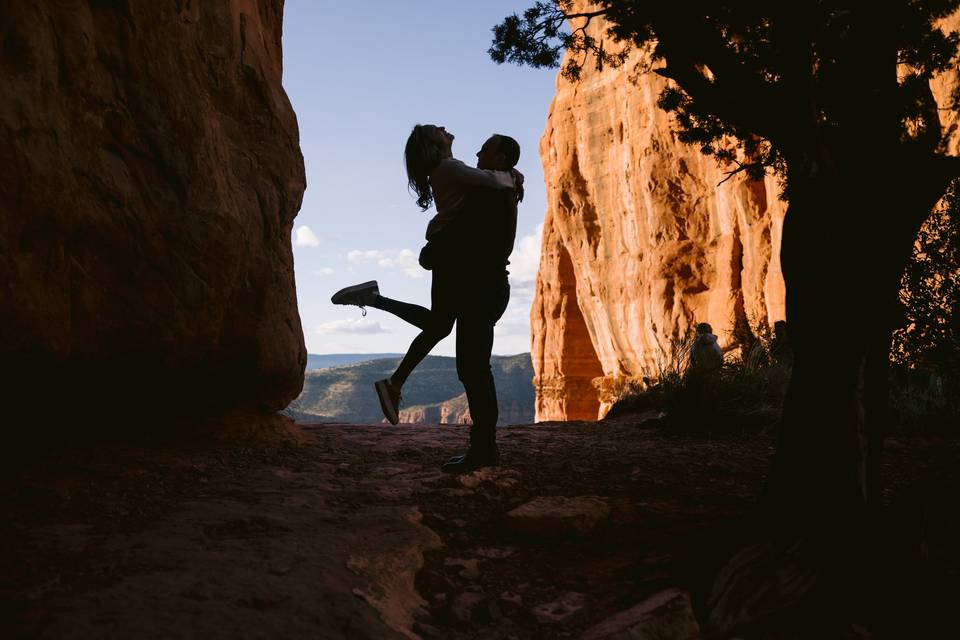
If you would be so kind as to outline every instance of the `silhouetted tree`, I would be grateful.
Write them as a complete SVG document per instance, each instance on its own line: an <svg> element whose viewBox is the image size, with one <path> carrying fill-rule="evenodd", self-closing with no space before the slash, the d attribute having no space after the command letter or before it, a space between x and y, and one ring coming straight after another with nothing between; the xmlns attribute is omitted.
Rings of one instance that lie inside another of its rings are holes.
<svg viewBox="0 0 960 640"><path fill-rule="evenodd" d="M945 155L945 134L930 85L931 77L956 67L960 35L943 31L938 22L960 8L959 0L802 0L767 2L600 0L594 3L555 0L538 3L494 27L493 60L542 66L558 65L565 50L572 52L562 72L575 80L586 63L602 67L624 64L628 47L650 50L651 71L674 81L660 96L660 106L673 113L679 138L757 178L770 169L782 178L788 204L780 258L786 285L786 311L794 357L792 377L784 403L778 446L762 502L782 531L808 538L855 538L879 492L878 461L888 408L888 359L901 279L920 227L960 170L960 158ZM601 15L607 29L586 28ZM957 111L959 95L946 107Z"/></svg>

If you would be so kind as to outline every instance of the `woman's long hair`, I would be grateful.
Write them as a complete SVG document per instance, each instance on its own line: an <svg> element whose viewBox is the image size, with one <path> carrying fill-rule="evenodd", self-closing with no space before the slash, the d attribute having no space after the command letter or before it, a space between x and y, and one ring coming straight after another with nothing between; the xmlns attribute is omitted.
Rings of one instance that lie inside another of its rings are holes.
<svg viewBox="0 0 960 640"><path fill-rule="evenodd" d="M417 204L423 211L427 210L433 201L433 195L429 179L429 175L441 160L440 150L434 140L431 139L424 125L416 124L409 136L405 148L405 164L408 180L408 186L417 196Z"/></svg>

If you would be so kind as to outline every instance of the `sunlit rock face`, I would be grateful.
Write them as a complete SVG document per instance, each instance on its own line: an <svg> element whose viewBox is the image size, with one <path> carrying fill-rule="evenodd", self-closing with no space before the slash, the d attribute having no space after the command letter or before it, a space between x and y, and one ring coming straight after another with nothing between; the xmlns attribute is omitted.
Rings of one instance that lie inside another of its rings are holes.
<svg viewBox="0 0 960 640"><path fill-rule="evenodd" d="M952 156L960 156L960 114L956 108L942 108L953 104L953 96L960 96L960 70L955 68L952 72L938 75L931 82L932 91L937 103L942 107L939 111L941 127L946 144L941 151ZM946 33L960 31L960 10L947 18L940 21L937 25Z"/></svg>
<svg viewBox="0 0 960 640"><path fill-rule="evenodd" d="M275 410L283 407L301 391L306 356L296 303L290 231L306 185L296 119L281 83L282 0L226 0L215 2L90 2L42 0L0 3L0 167L0 374L28 398L39 396L110 409L128 403L146 413L161 410L187 414L202 410Z"/></svg>
<svg viewBox="0 0 960 640"><path fill-rule="evenodd" d="M654 373L661 354L669 351L669 339L700 322L710 322L724 345L736 324L770 323L784 316L784 289L777 256L785 206L778 198L777 181L752 182L738 175L720 185L726 176L715 160L678 141L671 130L670 116L655 105L666 80L648 72L634 77L641 55L635 54L621 69L598 72L588 66L579 84L559 77L541 146L548 203L537 292L532 311L537 420L595 419L610 407L607 392L620 376L640 377Z"/></svg>
<svg viewBox="0 0 960 640"><path fill-rule="evenodd" d="M580 82L572 83L559 76L540 150L548 195L538 284L531 314L537 421L594 419L606 413L621 379L656 374L659 360L670 351L670 338L685 333L698 322L709 322L725 347L733 346L733 327L757 327L784 318L784 286L778 260L785 203L778 200L779 186L773 177L753 183L740 174L725 181L726 171L695 147L681 144L671 130L670 116L655 105L667 81L653 73L641 73L643 58L636 51L622 68L599 71L587 64ZM938 99L946 96L958 80L956 74L933 82ZM957 127L955 115L944 111L944 128ZM590 31L599 36L606 27L595 19ZM956 153L958 136L954 133L950 151Z"/></svg>

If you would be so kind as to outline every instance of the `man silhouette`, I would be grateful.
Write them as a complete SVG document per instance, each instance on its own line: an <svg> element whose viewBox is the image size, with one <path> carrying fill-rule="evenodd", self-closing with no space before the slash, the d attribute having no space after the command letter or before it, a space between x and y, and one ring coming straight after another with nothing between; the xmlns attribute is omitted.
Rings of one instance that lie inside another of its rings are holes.
<svg viewBox="0 0 960 640"><path fill-rule="evenodd" d="M475 189L468 194L463 212L456 217L443 241L446 250L438 258L444 265L434 270L434 276L448 280L440 285L449 293L456 320L456 364L458 376L465 389L472 421L468 450L465 454L451 458L441 469L449 473L461 473L499 464L499 452L496 442L496 424L498 420L498 408L495 385L490 365L494 336L494 326L503 314L509 301L508 265L516 234L518 200L522 199L522 189L517 192L488 189ZM496 134L488 139L477 153L477 168L509 170L516 166L520 153L519 144L512 137Z"/></svg>

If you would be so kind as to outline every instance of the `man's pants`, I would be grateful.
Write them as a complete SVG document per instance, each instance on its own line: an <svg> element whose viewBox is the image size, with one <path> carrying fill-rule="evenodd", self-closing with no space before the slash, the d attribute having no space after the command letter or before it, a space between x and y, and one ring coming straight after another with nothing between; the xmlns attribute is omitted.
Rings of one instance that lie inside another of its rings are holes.
<svg viewBox="0 0 960 640"><path fill-rule="evenodd" d="M493 446L495 437L494 431L498 418L498 409L495 385L491 369L490 362L494 338L494 325L501 318L508 304L510 291L506 274L497 277L481 279L469 278L459 281L460 293L457 297L456 312L456 362L458 377L464 386L474 427L471 431L471 445Z"/></svg>

